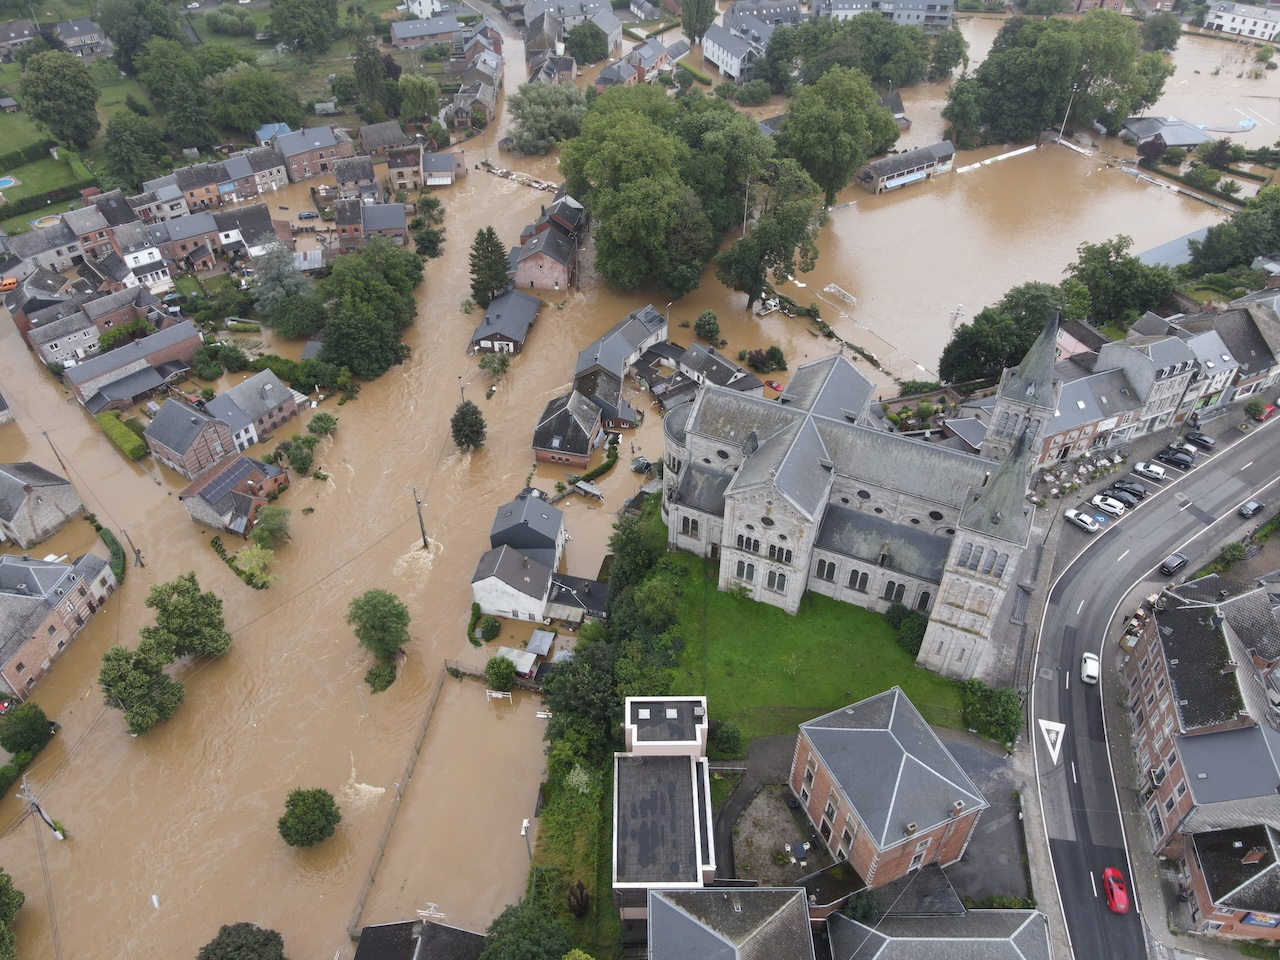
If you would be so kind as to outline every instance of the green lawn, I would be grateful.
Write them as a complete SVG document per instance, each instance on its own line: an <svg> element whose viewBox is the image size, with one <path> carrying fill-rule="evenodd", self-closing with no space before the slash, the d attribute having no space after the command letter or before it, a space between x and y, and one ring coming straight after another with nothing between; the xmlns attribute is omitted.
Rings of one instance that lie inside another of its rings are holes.
<svg viewBox="0 0 1280 960"><path fill-rule="evenodd" d="M678 694L707 696L711 717L738 722L745 739L794 732L798 723L899 685L929 722L956 728L961 726L959 684L915 666L913 659L894 642L893 633L880 615L818 595L806 593L797 616L716 588L716 564L687 554L673 554L670 558L686 569L680 625L687 644L673 683Z"/></svg>
<svg viewBox="0 0 1280 960"><path fill-rule="evenodd" d="M0 113L0 152L21 148L47 138L46 134L23 108L12 114ZM20 66L16 63L0 64L0 96L12 96L22 105L24 100L20 88Z"/></svg>
<svg viewBox="0 0 1280 960"><path fill-rule="evenodd" d="M6 172L20 180L19 184L4 191L6 198L12 202L72 183L74 179L69 164L47 157Z"/></svg>
<svg viewBox="0 0 1280 960"><path fill-rule="evenodd" d="M195 277L190 274L185 274L175 279L175 285L178 292L189 298L199 296L203 293Z"/></svg>
<svg viewBox="0 0 1280 960"><path fill-rule="evenodd" d="M6 220L0 222L0 227L7 235L12 236L30 231L31 227L28 221L47 215L64 212L82 205L82 201L78 198L50 205L40 211L35 211ZM1 212L4 207L0 207Z"/></svg>

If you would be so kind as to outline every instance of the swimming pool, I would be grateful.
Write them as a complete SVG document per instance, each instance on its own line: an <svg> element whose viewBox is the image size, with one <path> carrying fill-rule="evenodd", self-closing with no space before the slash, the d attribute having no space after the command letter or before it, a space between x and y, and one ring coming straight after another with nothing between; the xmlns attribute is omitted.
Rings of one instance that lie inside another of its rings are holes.
<svg viewBox="0 0 1280 960"><path fill-rule="evenodd" d="M15 185L18 181L13 177L7 176L5 177L0 177L0 189L4 189Z"/></svg>

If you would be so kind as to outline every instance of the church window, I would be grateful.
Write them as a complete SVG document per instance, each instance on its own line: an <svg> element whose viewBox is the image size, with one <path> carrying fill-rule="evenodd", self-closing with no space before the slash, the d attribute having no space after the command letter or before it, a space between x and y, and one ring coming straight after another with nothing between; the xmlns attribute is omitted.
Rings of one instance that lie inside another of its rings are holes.
<svg viewBox="0 0 1280 960"><path fill-rule="evenodd" d="M966 543L962 545L957 562L958 566L963 567L967 565L972 552L973 547L972 543Z"/></svg>
<svg viewBox="0 0 1280 960"><path fill-rule="evenodd" d="M823 559L819 559L817 565L816 574L819 579L830 582L834 582L836 571L836 563Z"/></svg>
<svg viewBox="0 0 1280 960"><path fill-rule="evenodd" d="M1001 554L994 566L992 574L995 578L1000 579L1005 571L1009 559L1008 554Z"/></svg>
<svg viewBox="0 0 1280 960"><path fill-rule="evenodd" d="M918 597L916 606L918 611L927 612L931 596L928 591L922 591Z"/></svg>
<svg viewBox="0 0 1280 960"><path fill-rule="evenodd" d="M739 560L736 566L736 578L750 582L754 580L754 574L755 568L754 564Z"/></svg>
<svg viewBox="0 0 1280 960"><path fill-rule="evenodd" d="M859 592L867 593L868 573L854 570L850 574L848 584L849 588Z"/></svg>
<svg viewBox="0 0 1280 960"><path fill-rule="evenodd" d="M997 559L997 553L993 550L987 554L982 569L983 574L990 575Z"/></svg>
<svg viewBox="0 0 1280 960"><path fill-rule="evenodd" d="M770 571L767 577L767 585L769 589L779 592L785 592L786 588L786 573Z"/></svg>

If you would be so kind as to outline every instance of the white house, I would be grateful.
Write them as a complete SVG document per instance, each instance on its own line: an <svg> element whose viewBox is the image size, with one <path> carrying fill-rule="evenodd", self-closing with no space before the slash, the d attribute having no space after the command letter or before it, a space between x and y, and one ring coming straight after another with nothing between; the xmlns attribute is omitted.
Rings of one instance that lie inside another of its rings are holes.
<svg viewBox="0 0 1280 960"><path fill-rule="evenodd" d="M511 546L503 545L486 552L480 559L471 582L474 602L478 603L484 614L500 617L534 621L541 621L544 617L552 579L552 569L530 558Z"/></svg>
<svg viewBox="0 0 1280 960"><path fill-rule="evenodd" d="M425 20L437 16L444 10L444 4L438 0L408 0L404 7L412 19Z"/></svg>
<svg viewBox="0 0 1280 960"><path fill-rule="evenodd" d="M1212 30L1265 40L1273 40L1280 31L1280 11L1230 2L1220 2L1212 5L1205 19L1205 28Z"/></svg>

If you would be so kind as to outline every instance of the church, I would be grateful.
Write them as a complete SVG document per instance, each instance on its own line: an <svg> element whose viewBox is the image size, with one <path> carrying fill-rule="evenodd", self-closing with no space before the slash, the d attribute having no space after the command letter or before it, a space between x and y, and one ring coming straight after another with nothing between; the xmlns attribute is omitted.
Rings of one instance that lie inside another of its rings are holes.
<svg viewBox="0 0 1280 960"><path fill-rule="evenodd" d="M669 547L718 560L720 590L742 590L753 599L796 613L807 590L882 613L895 602L928 615L930 621L917 663L942 675L1004 684L1012 681L1019 640L1034 582L1032 538L1035 509L1027 494L1031 450L1054 412L1056 317L1047 325L1018 368L1004 371L990 428L979 455L887 431L870 413L874 384L842 354L800 365L777 402L708 384L665 416L663 514L669 530Z"/></svg>

